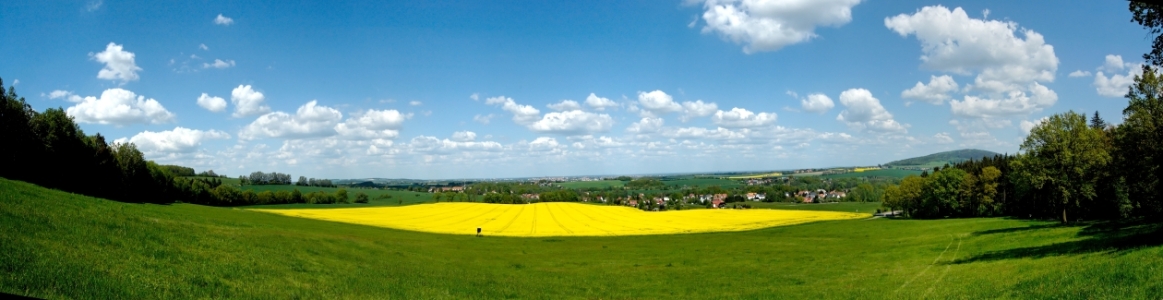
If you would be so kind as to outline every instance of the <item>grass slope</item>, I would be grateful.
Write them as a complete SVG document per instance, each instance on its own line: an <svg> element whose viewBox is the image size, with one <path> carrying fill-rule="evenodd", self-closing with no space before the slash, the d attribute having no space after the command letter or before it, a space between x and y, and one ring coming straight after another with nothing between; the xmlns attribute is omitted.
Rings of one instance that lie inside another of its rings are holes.
<svg viewBox="0 0 1163 300"><path fill-rule="evenodd" d="M538 298L1109 298L1114 299L1155 298L1163 294L1163 235L1158 224L1111 227L1101 225L1063 227L1048 223L1004 219L886 220L833 221L744 232L600 238L509 238L438 235L301 219L235 209L185 205L149 205L127 204L43 189L30 184L0 179L0 292L46 298L119 299L162 298L374 298L419 299Z"/></svg>
<svg viewBox="0 0 1163 300"><path fill-rule="evenodd" d="M894 161L886 164L884 166L897 167L922 167L929 168L937 166L942 166L947 163L951 164L972 159L979 160L983 157L991 157L999 154L991 151L972 149L963 149L961 150L956 150L936 153L924 156Z"/></svg>

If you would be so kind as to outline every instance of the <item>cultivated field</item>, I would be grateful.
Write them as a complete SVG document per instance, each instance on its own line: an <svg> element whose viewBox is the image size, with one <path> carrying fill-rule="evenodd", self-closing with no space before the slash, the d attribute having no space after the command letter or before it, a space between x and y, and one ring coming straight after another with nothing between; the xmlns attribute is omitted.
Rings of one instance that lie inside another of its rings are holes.
<svg viewBox="0 0 1163 300"><path fill-rule="evenodd" d="M742 179L755 179L759 178L778 177L784 175L780 172L773 172L769 173L765 173L748 175L726 177L729 179L735 180Z"/></svg>
<svg viewBox="0 0 1163 300"><path fill-rule="evenodd" d="M465 203L438 203L400 207L385 207L338 209L255 209L260 211L290 216L444 234L476 234L476 229L481 227L483 235L494 236L537 237L550 236L608 236L740 231L818 221L856 219L870 217L868 213L862 214L837 212L758 209L749 210L713 209L655 212L648 212L628 207L592 205L571 203L502 204Z"/></svg>

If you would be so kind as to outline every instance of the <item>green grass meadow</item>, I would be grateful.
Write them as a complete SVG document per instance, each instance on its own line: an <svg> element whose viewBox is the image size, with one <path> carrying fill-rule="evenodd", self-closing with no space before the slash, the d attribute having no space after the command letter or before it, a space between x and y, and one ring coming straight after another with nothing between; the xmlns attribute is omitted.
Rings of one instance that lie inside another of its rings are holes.
<svg viewBox="0 0 1163 300"><path fill-rule="evenodd" d="M22 182L0 180L0 292L46 298L113 299L234 298L271 299L463 299L536 298L540 299L677 298L762 299L780 298L847 299L882 298L994 298L1145 299L1163 296L1163 231L1158 223L1132 224L1095 223L1062 227L1054 223L996 218L928 220L875 219L822 222L741 232L622 237L499 238L429 234L281 216L235 208L220 208L185 204L165 205L128 204L50 190Z"/></svg>

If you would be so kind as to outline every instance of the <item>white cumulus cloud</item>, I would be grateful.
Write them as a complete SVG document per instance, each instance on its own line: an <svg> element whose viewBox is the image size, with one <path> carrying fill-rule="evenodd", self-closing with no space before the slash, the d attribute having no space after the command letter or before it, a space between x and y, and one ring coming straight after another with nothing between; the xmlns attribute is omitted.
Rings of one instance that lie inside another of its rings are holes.
<svg viewBox="0 0 1163 300"><path fill-rule="evenodd" d="M265 96L260 92L254 90L251 85L241 85L231 91L231 102L235 105L235 110L233 116L238 118L262 114L270 112L270 107L264 104Z"/></svg>
<svg viewBox="0 0 1163 300"><path fill-rule="evenodd" d="M477 135L471 131L458 131L454 132L451 138L454 141L461 142L465 142L474 141Z"/></svg>
<svg viewBox="0 0 1163 300"><path fill-rule="evenodd" d="M935 70L965 75L976 75L972 84L965 85L965 91L978 91L982 95L966 95L962 101L949 101L955 115L989 118L1021 114L1027 114L1053 105L1058 97L1040 82L1053 82L1059 62L1052 45L1046 44L1042 35L1030 29L1022 28L1016 22L970 18L962 8L949 9L940 5L924 7L913 14L902 14L884 19L885 26L904 37L914 35L921 43L923 65Z"/></svg>
<svg viewBox="0 0 1163 300"><path fill-rule="evenodd" d="M663 134L664 136L679 139L701 139L724 140L742 140L747 138L745 132L749 132L747 129L733 130L721 127L713 129L698 127L686 127L684 128L677 128L667 129Z"/></svg>
<svg viewBox="0 0 1163 300"><path fill-rule="evenodd" d="M104 90L100 97L85 97L74 106L70 107L66 110L67 114L75 118L76 122L106 124L120 126L138 123L145 124L160 124L174 121L174 114L165 109L156 99L147 99L130 91L118 88Z"/></svg>
<svg viewBox="0 0 1163 300"><path fill-rule="evenodd" d="M571 100L563 100L562 102L549 104L546 106L553 110L558 111L563 111L580 110L581 106L578 102Z"/></svg>
<svg viewBox="0 0 1163 300"><path fill-rule="evenodd" d="M1017 23L1005 21L976 19L970 18L961 7L951 10L939 5L924 7L912 15L902 14L885 19L885 25L902 36L915 35L922 45L923 54L921 58L925 65L936 70L965 74L979 71L979 81L999 81L1003 83L1026 83L1035 81L1052 82L1059 62L1051 45L1046 44L1042 35L1032 30L1020 28ZM1015 33L1020 32L1022 39Z"/></svg>
<svg viewBox="0 0 1163 300"><path fill-rule="evenodd" d="M645 110L658 115L667 113L680 112L683 108L680 104L675 102L671 96L660 90L657 90L649 92L638 92L638 104Z"/></svg>
<svg viewBox="0 0 1163 300"><path fill-rule="evenodd" d="M1092 75L1092 73L1088 71L1078 70L1075 71L1068 74L1068 76L1072 78L1084 77L1088 77Z"/></svg>
<svg viewBox="0 0 1163 300"><path fill-rule="evenodd" d="M652 133L657 132L661 130L664 123L664 120L661 118L649 117L644 117L639 121L631 124L627 129L628 132L639 134Z"/></svg>
<svg viewBox="0 0 1163 300"><path fill-rule="evenodd" d="M488 98L486 100L486 104L491 105L498 105L507 112L513 114L513 121L522 125L528 125L541 119L539 110L531 106L518 104L511 98L501 96Z"/></svg>
<svg viewBox="0 0 1163 300"><path fill-rule="evenodd" d="M606 109L614 108L620 106L618 103L607 98L599 97L596 94L592 93L586 98L585 104L593 109L598 111L602 111Z"/></svg>
<svg viewBox="0 0 1163 300"><path fill-rule="evenodd" d="M719 126L730 128L747 128L765 126L774 123L778 116L774 113L769 113L765 112L755 113L748 110L736 107L729 111L718 110L711 119L713 123Z"/></svg>
<svg viewBox="0 0 1163 300"><path fill-rule="evenodd" d="M831 98L823 94L815 93L817 94L809 94L806 99L801 99L801 109L806 112L822 114L833 108L835 104ZM789 95L794 95L794 92L789 91Z"/></svg>
<svg viewBox="0 0 1163 300"><path fill-rule="evenodd" d="M1112 72L1117 72L1137 66L1137 64L1129 63L1124 61L1120 55L1109 54L1104 57L1104 64L1097 69L1101 71Z"/></svg>
<svg viewBox="0 0 1163 300"><path fill-rule="evenodd" d="M532 141L527 143L528 150L536 152L541 152L561 150L559 149L565 146L561 144L554 138L548 137L538 137Z"/></svg>
<svg viewBox="0 0 1163 300"><path fill-rule="evenodd" d="M218 69L222 69L229 68L235 66L235 60L228 60L224 61L220 59L215 59L213 63L203 63L203 68L206 69L213 68Z"/></svg>
<svg viewBox="0 0 1163 300"><path fill-rule="evenodd" d="M1127 74L1112 74L1109 78L1102 72L1095 73L1094 85L1098 94L1105 97L1124 97L1128 91L1129 86L1134 83L1134 77L1142 74L1142 69L1138 68L1131 68Z"/></svg>
<svg viewBox="0 0 1163 300"><path fill-rule="evenodd" d="M615 121L607 114L600 114L576 110L571 111L557 112L547 113L542 119L528 125L529 129L536 132L572 135L587 134L609 131Z"/></svg>
<svg viewBox="0 0 1163 300"><path fill-rule="evenodd" d="M960 101L955 100L950 102L952 112L957 116L984 118L1014 116L1032 113L1049 107L1055 104L1058 98L1056 93L1048 88L1037 83L1032 83L1027 91L1010 91L1005 97L995 98L984 98L973 96L966 96Z"/></svg>
<svg viewBox="0 0 1163 300"><path fill-rule="evenodd" d="M860 130L867 129L884 132L907 132L906 127L894 120L892 115L882 106L879 100L872 96L871 92L865 89L850 89L840 93L839 102L847 108L837 116L837 120L844 122L850 127Z"/></svg>
<svg viewBox="0 0 1163 300"><path fill-rule="evenodd" d="M46 96L50 99L64 99L71 102L79 102L84 101L82 97L77 95L70 91L58 90L54 90L47 94L42 94L42 96Z"/></svg>
<svg viewBox="0 0 1163 300"><path fill-rule="evenodd" d="M265 137L294 139L331 136L336 133L336 126L342 118L342 113L332 108L324 106L318 106L317 101L313 100L298 108L294 115L279 111L265 114L261 116L241 130L239 134L240 139L249 140Z"/></svg>
<svg viewBox="0 0 1163 300"><path fill-rule="evenodd" d="M701 100L694 101L686 101L682 103L683 111L683 116L679 119L684 122L697 117L703 117L708 116L714 113L718 110L717 104L712 102L706 103Z"/></svg>
<svg viewBox="0 0 1163 300"><path fill-rule="evenodd" d="M214 96L210 96L206 93L202 93L197 100L197 104L201 107L207 110L215 113L225 111L227 104L224 98Z"/></svg>
<svg viewBox="0 0 1163 300"><path fill-rule="evenodd" d="M403 114L396 110L369 110L346 120L342 123L335 125L335 130L340 136L350 139L390 139L398 136L400 128L405 121L413 116L412 114Z"/></svg>
<svg viewBox="0 0 1163 300"><path fill-rule="evenodd" d="M816 37L815 28L819 26L839 26L850 22L852 18L851 9L861 0L707 0L704 5L705 10L702 16L707 25L702 29L703 33L716 33L724 39L743 45L743 51L748 54L758 52L778 50L786 46L807 41Z"/></svg>
<svg viewBox="0 0 1163 300"><path fill-rule="evenodd" d="M659 116L670 113L682 113L679 118L684 122L694 118L709 116L719 109L715 102L705 102L701 100L691 101L686 101L681 104L673 100L673 97L660 90L656 90L649 92L639 92L638 97L637 106L641 107L640 111L643 117L652 117ZM630 110L634 112L637 108L632 103Z"/></svg>
<svg viewBox="0 0 1163 300"><path fill-rule="evenodd" d="M118 139L113 142L118 143L124 143L129 142L135 144L142 151L146 153L188 153L197 150L203 141L211 139L228 139L232 137L225 132L214 130L203 131L203 130L190 129L178 126L171 130L156 132L150 131L146 131L139 133L128 139L124 138Z"/></svg>
<svg viewBox="0 0 1163 300"><path fill-rule="evenodd" d="M1134 83L1134 77L1142 74L1141 64L1137 64L1124 62L1120 55L1106 55L1103 66L1099 67L1094 79L1093 85L1094 85L1098 94L1105 97L1123 97L1128 91L1129 86ZM1118 74L1125 70L1127 74ZM1108 77L1104 71L1112 74Z"/></svg>
<svg viewBox="0 0 1163 300"><path fill-rule="evenodd" d="M213 20L214 24L219 25L228 26L234 23L234 20L221 14L218 14L216 18Z"/></svg>
<svg viewBox="0 0 1163 300"><path fill-rule="evenodd" d="M948 94L958 90L959 86L950 75L935 76L934 74L927 85L918 81L914 87L902 92L901 96L905 99L916 100L926 102L931 104L938 105L951 98Z"/></svg>
<svg viewBox="0 0 1163 300"><path fill-rule="evenodd" d="M491 141L464 141L445 139L442 140L435 137L427 136L416 136L408 144L409 150L420 153L435 154L452 154L460 152L482 152L480 151L494 152L501 151L504 147L499 143Z"/></svg>
<svg viewBox="0 0 1163 300"><path fill-rule="evenodd" d="M123 46L112 42L107 45L105 51L97 53L90 53L90 58L105 65L98 73L97 78L109 80L120 81L124 84L130 81L140 80L137 72L143 70L135 64L135 54L124 50Z"/></svg>

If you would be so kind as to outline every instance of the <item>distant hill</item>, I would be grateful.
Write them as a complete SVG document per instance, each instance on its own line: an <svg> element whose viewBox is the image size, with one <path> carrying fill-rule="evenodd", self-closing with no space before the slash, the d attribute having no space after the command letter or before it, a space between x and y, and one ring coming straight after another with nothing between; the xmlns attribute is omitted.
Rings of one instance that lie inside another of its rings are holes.
<svg viewBox="0 0 1163 300"><path fill-rule="evenodd" d="M1000 154L990 151L975 149L964 149L960 150L941 152L919 157L905 159L890 162L883 165L889 167L914 167L929 168L938 166L942 166L946 164L953 164L972 159L978 160L984 157L991 157Z"/></svg>

